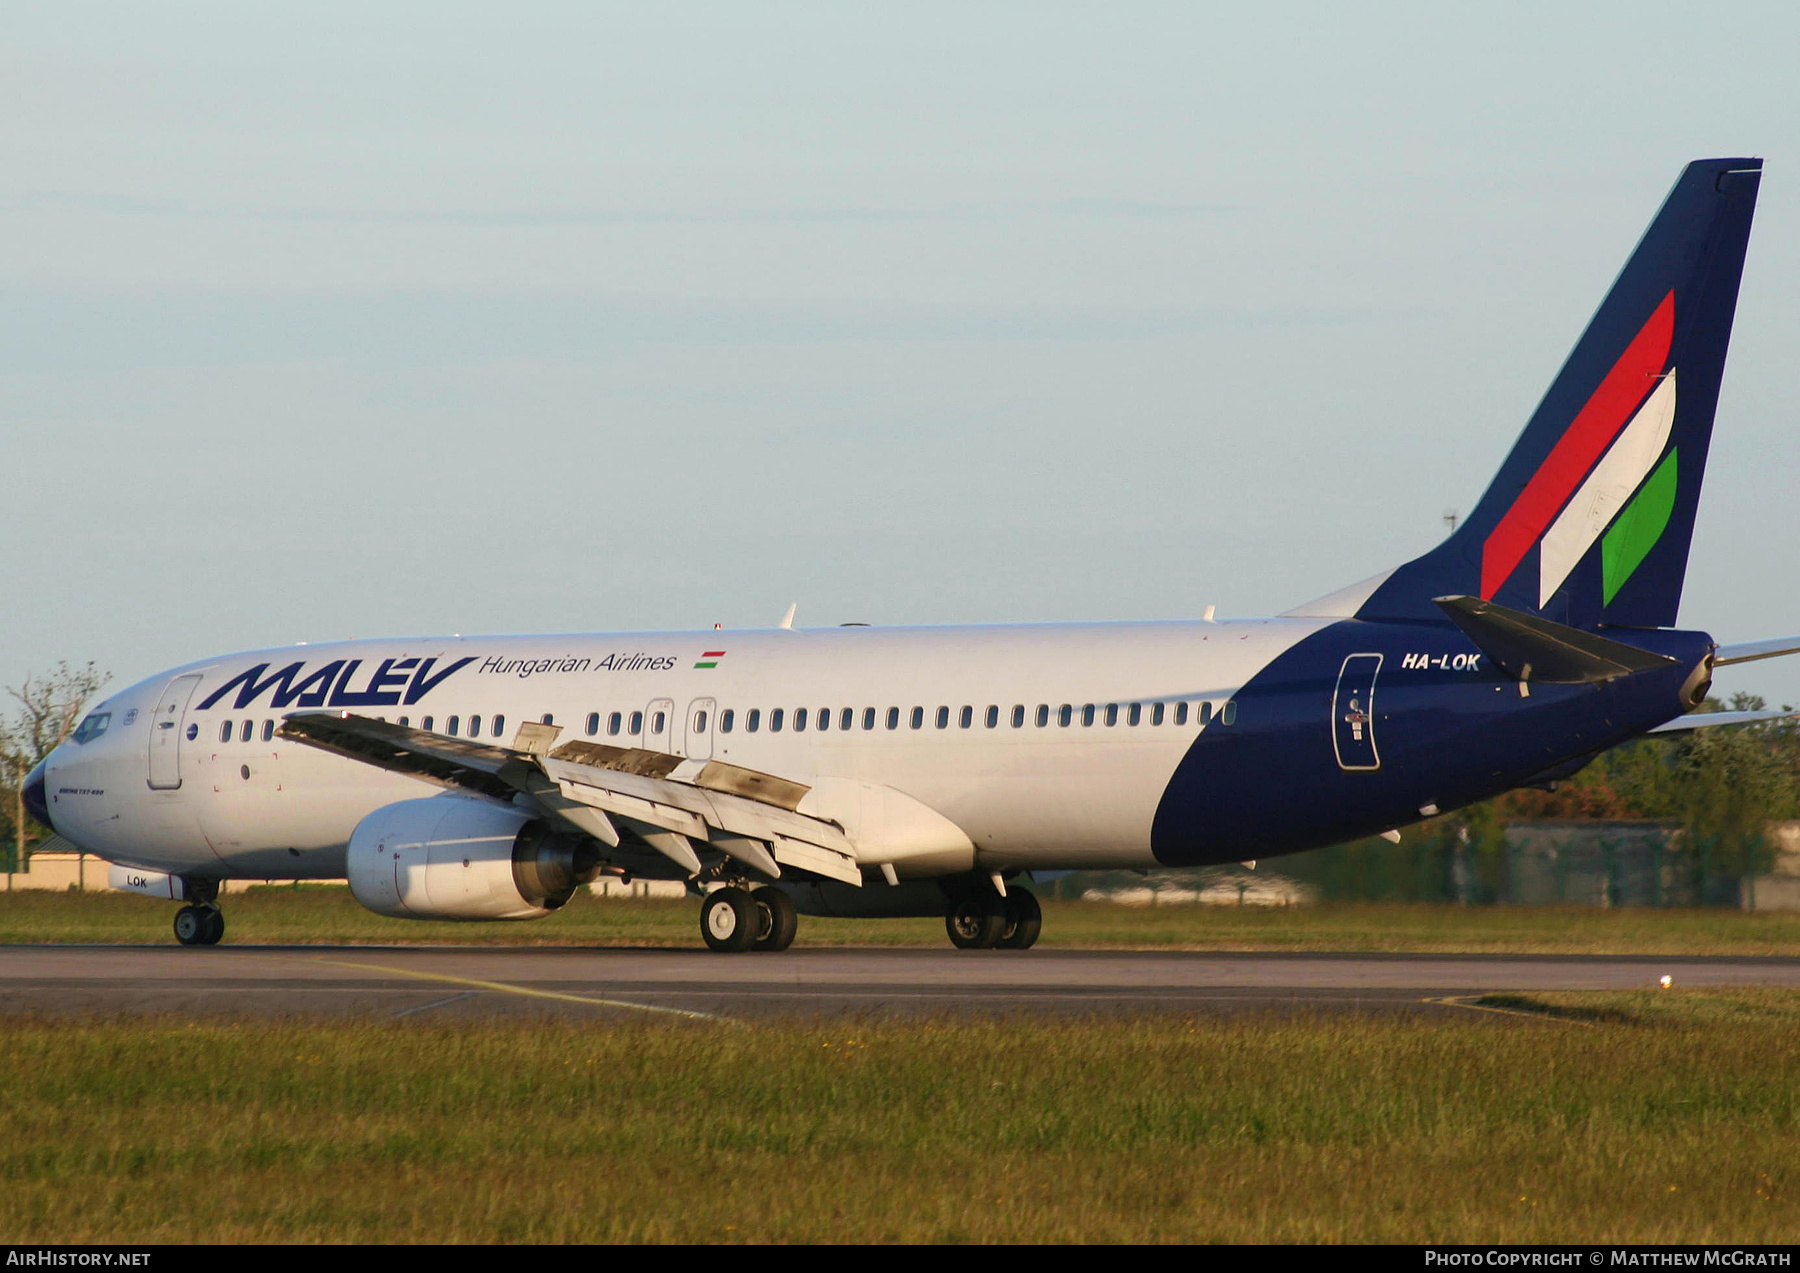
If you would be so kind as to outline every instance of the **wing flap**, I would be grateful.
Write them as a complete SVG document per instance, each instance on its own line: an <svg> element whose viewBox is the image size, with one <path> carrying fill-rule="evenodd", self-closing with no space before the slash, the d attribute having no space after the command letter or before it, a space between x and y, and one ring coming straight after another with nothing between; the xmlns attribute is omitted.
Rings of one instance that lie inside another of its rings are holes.
<svg viewBox="0 0 1800 1273"><path fill-rule="evenodd" d="M574 741L549 751L518 750L449 738L350 713L318 712L288 715L279 731L281 736L375 766L506 801L523 792L556 817L615 847L619 841L613 818L641 826L640 839L673 835L702 844L731 837L765 844L772 861L852 884L862 883L855 848L837 823L795 811L811 788L786 779L718 761L696 761L663 753ZM724 850L740 860L760 857L735 844Z"/></svg>
<svg viewBox="0 0 1800 1273"><path fill-rule="evenodd" d="M692 760L663 753L574 740L549 753L552 759L617 773L654 778L669 778L708 790L737 796L794 810L810 790L809 786L717 760Z"/></svg>
<svg viewBox="0 0 1800 1273"><path fill-rule="evenodd" d="M811 872L845 883L860 886L862 882L861 872L854 856L777 834L771 845L773 855L777 862Z"/></svg>

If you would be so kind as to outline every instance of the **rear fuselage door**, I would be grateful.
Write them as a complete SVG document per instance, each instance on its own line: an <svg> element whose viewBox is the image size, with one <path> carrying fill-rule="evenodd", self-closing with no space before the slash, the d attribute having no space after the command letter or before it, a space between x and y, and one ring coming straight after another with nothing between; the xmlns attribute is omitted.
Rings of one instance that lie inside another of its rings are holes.
<svg viewBox="0 0 1800 1273"><path fill-rule="evenodd" d="M1334 746L1339 767L1347 771L1373 771L1381 768L1375 737L1376 719L1372 709L1375 682L1384 657L1380 654L1369 653L1348 655L1341 669L1332 706L1332 723Z"/></svg>
<svg viewBox="0 0 1800 1273"><path fill-rule="evenodd" d="M198 673L176 677L163 691L151 720L148 747L148 784L151 789L170 790L179 788L182 782L180 761L187 705L202 679Z"/></svg>

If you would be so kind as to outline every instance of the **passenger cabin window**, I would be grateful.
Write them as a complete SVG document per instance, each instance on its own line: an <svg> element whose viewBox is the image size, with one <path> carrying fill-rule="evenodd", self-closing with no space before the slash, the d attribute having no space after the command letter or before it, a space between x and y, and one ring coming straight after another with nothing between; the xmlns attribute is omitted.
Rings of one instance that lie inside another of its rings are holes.
<svg viewBox="0 0 1800 1273"><path fill-rule="evenodd" d="M434 717L430 716L424 716L421 722L421 729L426 732L434 732Z"/></svg>
<svg viewBox="0 0 1800 1273"><path fill-rule="evenodd" d="M652 732L657 735L663 734L667 725L667 717L665 711L659 710L652 715Z"/></svg>
<svg viewBox="0 0 1800 1273"><path fill-rule="evenodd" d="M706 731L708 715L705 709L701 709L696 711L694 716L692 728L697 733L702 734Z"/></svg>
<svg viewBox="0 0 1800 1273"><path fill-rule="evenodd" d="M503 736L505 719L504 715L496 715L493 719L491 726L491 730L492 736L499 738Z"/></svg>
<svg viewBox="0 0 1800 1273"><path fill-rule="evenodd" d="M547 725L553 725L554 723L553 713L544 713L541 718L541 723Z"/></svg>
<svg viewBox="0 0 1800 1273"><path fill-rule="evenodd" d="M407 716L400 716L396 722L403 727L408 727L411 719ZM265 741L268 737L267 726L265 729Z"/></svg>
<svg viewBox="0 0 1800 1273"><path fill-rule="evenodd" d="M1085 727L1090 727L1095 723L1096 717L1096 706L1090 703L1083 706L1081 710L1082 724Z"/></svg>
<svg viewBox="0 0 1800 1273"><path fill-rule="evenodd" d="M915 730L922 728L924 720L924 709L919 706L915 706L911 709L910 718L910 727Z"/></svg>
<svg viewBox="0 0 1800 1273"><path fill-rule="evenodd" d="M1237 705L1235 699L1230 699L1224 704L1221 713L1221 720L1224 725L1229 726L1236 724L1237 714Z"/></svg>
<svg viewBox="0 0 1800 1273"><path fill-rule="evenodd" d="M865 731L874 729L875 727L877 713L875 707L864 708L863 727Z"/></svg>
<svg viewBox="0 0 1800 1273"><path fill-rule="evenodd" d="M841 710L840 717L840 729L847 731L851 729L853 725L855 712L853 708L846 707Z"/></svg>
<svg viewBox="0 0 1800 1273"><path fill-rule="evenodd" d="M991 729L997 728L999 721L999 709L997 705L989 705L986 710L984 722L986 728Z"/></svg>
<svg viewBox="0 0 1800 1273"><path fill-rule="evenodd" d="M609 714L607 721L607 732L609 736L615 736L620 733L622 726L622 714L616 711Z"/></svg>
<svg viewBox="0 0 1800 1273"><path fill-rule="evenodd" d="M785 713L783 708L771 709L769 720L769 727L772 732L780 732L783 727Z"/></svg>
<svg viewBox="0 0 1800 1273"><path fill-rule="evenodd" d="M965 704L960 710L958 718L959 728L966 729L970 728L973 723L973 707Z"/></svg>
<svg viewBox="0 0 1800 1273"><path fill-rule="evenodd" d="M831 709L826 708L822 708L817 710L816 716L817 728L822 731L828 730L830 728L832 716Z"/></svg>
<svg viewBox="0 0 1800 1273"><path fill-rule="evenodd" d="M1140 724L1141 714L1141 704L1133 703L1128 706L1127 713L1127 725L1134 727Z"/></svg>
<svg viewBox="0 0 1800 1273"><path fill-rule="evenodd" d="M262 736L262 741L267 742L272 740L275 723L271 720L267 720L263 723ZM402 717L399 724L406 725L406 718Z"/></svg>
<svg viewBox="0 0 1800 1273"><path fill-rule="evenodd" d="M1071 704L1062 704L1058 710L1058 727L1067 727L1071 725L1073 718L1073 709Z"/></svg>
<svg viewBox="0 0 1800 1273"><path fill-rule="evenodd" d="M1152 725L1159 726L1163 724L1165 712L1165 704L1161 703L1157 703L1152 705Z"/></svg>
<svg viewBox="0 0 1800 1273"><path fill-rule="evenodd" d="M226 721L221 725L219 740L222 743L229 743L231 740L233 728L232 722Z"/></svg>
<svg viewBox="0 0 1800 1273"><path fill-rule="evenodd" d="M1026 710L1023 705L1014 705L1011 712L1011 724L1013 728L1022 728L1025 722Z"/></svg>
<svg viewBox="0 0 1800 1273"><path fill-rule="evenodd" d="M1210 703L1203 701L1198 706L1198 720L1201 726L1205 726L1210 723L1212 715L1212 707Z"/></svg>
<svg viewBox="0 0 1800 1273"><path fill-rule="evenodd" d="M1175 704L1174 715L1174 724L1177 726L1185 725L1187 721L1188 711L1188 704L1184 702Z"/></svg>
<svg viewBox="0 0 1800 1273"><path fill-rule="evenodd" d="M477 738L480 736L482 727L482 717L479 715L471 715L468 721L468 737L473 738Z"/></svg>
<svg viewBox="0 0 1800 1273"><path fill-rule="evenodd" d="M638 736L643 732L644 714L640 711L633 711L630 715L628 725L628 733L632 736Z"/></svg>
<svg viewBox="0 0 1800 1273"><path fill-rule="evenodd" d="M241 722L239 733L239 741L246 743L251 741L254 729L254 722L247 719Z"/></svg>
<svg viewBox="0 0 1800 1273"><path fill-rule="evenodd" d="M728 733L732 732L735 724L735 709L726 709L720 714L719 721L720 732Z"/></svg>
<svg viewBox="0 0 1800 1273"><path fill-rule="evenodd" d="M898 729L900 718L900 709L897 707L890 707L887 712L886 728L891 731Z"/></svg>
<svg viewBox="0 0 1800 1273"><path fill-rule="evenodd" d="M585 733L590 737L595 735L599 732L600 722L600 714L597 712L590 712L586 718L585 727Z"/></svg>
<svg viewBox="0 0 1800 1273"><path fill-rule="evenodd" d="M1109 704L1105 706L1104 717L1104 724L1109 727L1116 726L1118 721L1119 709L1118 704Z"/></svg>
<svg viewBox="0 0 1800 1273"><path fill-rule="evenodd" d="M453 737L458 735L460 719L459 716L454 715L447 719L446 730L448 735Z"/></svg>
<svg viewBox="0 0 1800 1273"><path fill-rule="evenodd" d="M944 729L948 727L950 715L950 709L946 706L940 705L937 709L935 715L935 724L938 729Z"/></svg>
<svg viewBox="0 0 1800 1273"><path fill-rule="evenodd" d="M796 732L804 732L809 717L808 709L801 708L795 710L793 716L793 727Z"/></svg>
<svg viewBox="0 0 1800 1273"><path fill-rule="evenodd" d="M1039 704L1036 709L1035 718L1036 726L1041 728L1048 726L1049 716L1049 709L1047 705L1043 704Z"/></svg>
<svg viewBox="0 0 1800 1273"><path fill-rule="evenodd" d="M747 714L746 723L747 732L756 732L760 729L761 719L761 709L750 709Z"/></svg>

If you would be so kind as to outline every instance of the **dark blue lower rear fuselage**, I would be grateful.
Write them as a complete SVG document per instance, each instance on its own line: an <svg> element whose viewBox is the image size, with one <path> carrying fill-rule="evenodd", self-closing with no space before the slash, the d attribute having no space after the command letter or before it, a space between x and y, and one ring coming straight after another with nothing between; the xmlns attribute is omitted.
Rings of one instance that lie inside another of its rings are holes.
<svg viewBox="0 0 1800 1273"><path fill-rule="evenodd" d="M1193 866L1275 856L1367 836L1495 795L1614 746L1687 711L1703 696L1712 639L1699 631L1646 630L1608 635L1673 659L1667 667L1595 684L1521 684L1493 665L1452 625L1346 621L1320 631L1281 655L1238 691L1233 724L1204 728L1179 765L1155 813L1151 842L1156 859L1172 866Z"/></svg>

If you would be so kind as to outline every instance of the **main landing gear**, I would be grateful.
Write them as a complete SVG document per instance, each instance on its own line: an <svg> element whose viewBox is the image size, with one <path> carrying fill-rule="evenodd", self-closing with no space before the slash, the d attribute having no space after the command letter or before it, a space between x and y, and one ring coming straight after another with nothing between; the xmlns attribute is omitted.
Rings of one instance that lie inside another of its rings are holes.
<svg viewBox="0 0 1800 1273"><path fill-rule="evenodd" d="M723 953L786 950L792 943L797 931L797 913L794 902L783 890L766 886L748 890L734 885L710 892L703 903L700 922L703 938L710 949Z"/></svg>
<svg viewBox="0 0 1800 1273"><path fill-rule="evenodd" d="M946 930L953 945L960 949L1029 949L1039 938L1042 922L1041 907L1033 894L1021 888L1009 889L1004 899L992 893L966 897L951 904L946 914Z"/></svg>
<svg viewBox="0 0 1800 1273"><path fill-rule="evenodd" d="M177 911L173 926L176 939L184 946L215 946L224 935L225 922L217 901L219 880L183 877L183 896L192 900L193 904L185 905Z"/></svg>

